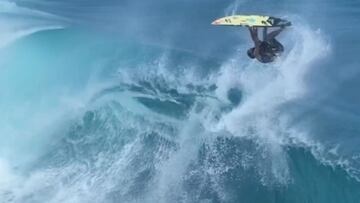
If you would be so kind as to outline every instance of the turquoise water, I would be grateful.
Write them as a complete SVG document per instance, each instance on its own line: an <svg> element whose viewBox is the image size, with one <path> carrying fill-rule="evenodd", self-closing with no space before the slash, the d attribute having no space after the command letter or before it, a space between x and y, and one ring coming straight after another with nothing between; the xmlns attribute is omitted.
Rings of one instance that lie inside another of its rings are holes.
<svg viewBox="0 0 360 203"><path fill-rule="evenodd" d="M0 53L0 202L233 202L258 203L300 202L358 202L360 198L359 126L358 61L355 55L359 50L355 25L359 20L359 2L315 1L294 2L280 1L239 1L227 2L205 1L179 1L171 2L159 0L151 3L136 1L60 1L35 1L0 1L0 24L2 28ZM231 13L253 13L276 14L292 21L294 25L279 36L286 48L285 54L273 64L260 64L247 58L246 51L251 45L248 33L242 29L214 27L210 25L212 20ZM333 20L341 24L332 27Z"/></svg>

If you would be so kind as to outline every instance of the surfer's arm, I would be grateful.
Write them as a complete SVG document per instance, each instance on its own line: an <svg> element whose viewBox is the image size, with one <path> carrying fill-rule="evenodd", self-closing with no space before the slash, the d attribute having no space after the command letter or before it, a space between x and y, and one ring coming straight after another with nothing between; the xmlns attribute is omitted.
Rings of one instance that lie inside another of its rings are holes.
<svg viewBox="0 0 360 203"><path fill-rule="evenodd" d="M257 28L249 27L250 34L252 39L255 44L255 46L258 46L261 42L258 37L258 33Z"/></svg>
<svg viewBox="0 0 360 203"><path fill-rule="evenodd" d="M258 33L257 28L249 27L250 34L253 41L255 45L254 54L256 58L261 58L260 53L260 46L261 42L258 37Z"/></svg>

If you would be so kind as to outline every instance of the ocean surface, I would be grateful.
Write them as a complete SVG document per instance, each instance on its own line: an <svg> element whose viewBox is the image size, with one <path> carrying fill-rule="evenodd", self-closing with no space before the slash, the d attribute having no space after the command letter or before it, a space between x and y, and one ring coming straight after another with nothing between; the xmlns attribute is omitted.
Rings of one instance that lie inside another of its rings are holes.
<svg viewBox="0 0 360 203"><path fill-rule="evenodd" d="M206 0L155 0L149 1L131 0L25 0L0 0L0 203L230 203L360 203L360 28L360 0L312 0L294 1L290 0L228 1ZM210 25L213 20L230 14L261 14L281 17L292 21L293 25L277 37L285 45L285 52L275 63L263 64L246 57L246 51L252 44L247 30L239 27L217 27Z"/></svg>

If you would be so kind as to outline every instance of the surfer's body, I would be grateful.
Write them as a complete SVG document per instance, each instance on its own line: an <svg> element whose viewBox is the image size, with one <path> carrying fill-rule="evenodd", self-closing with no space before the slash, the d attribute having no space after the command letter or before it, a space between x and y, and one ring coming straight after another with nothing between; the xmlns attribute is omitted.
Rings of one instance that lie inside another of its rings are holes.
<svg viewBox="0 0 360 203"><path fill-rule="evenodd" d="M217 19L211 23L214 25L231 26L240 26L249 27L252 39L256 45L247 51L250 58L255 58L263 63L269 63L274 61L284 50L283 45L274 38L286 27L291 26L291 22L283 19L269 16L257 15L234 15ZM263 40L259 40L257 29L260 28L264 29ZM279 29L267 34L267 29L276 28L274 27L279 27Z"/></svg>
<svg viewBox="0 0 360 203"><path fill-rule="evenodd" d="M251 37L255 45L254 47L249 49L247 53L250 58L255 58L259 61L263 63L269 63L274 61L278 55L280 55L284 50L284 48L282 44L275 39L275 37L284 29L282 28L281 28L270 33L265 35L263 41L259 40L258 33L258 29L254 27L249 27Z"/></svg>

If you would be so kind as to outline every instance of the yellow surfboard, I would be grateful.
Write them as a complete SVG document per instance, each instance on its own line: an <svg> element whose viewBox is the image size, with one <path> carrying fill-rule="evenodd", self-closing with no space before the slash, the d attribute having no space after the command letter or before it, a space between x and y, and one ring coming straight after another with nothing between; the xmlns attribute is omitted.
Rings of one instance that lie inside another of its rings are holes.
<svg viewBox="0 0 360 203"><path fill-rule="evenodd" d="M212 22L213 25L234 26L238 26L257 27L275 27L290 26L291 22L282 19L269 16L253 15L232 15L234 16L229 16L218 19Z"/></svg>

